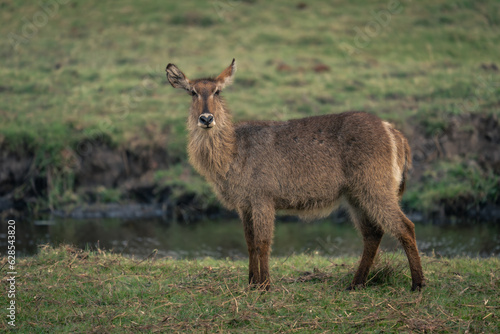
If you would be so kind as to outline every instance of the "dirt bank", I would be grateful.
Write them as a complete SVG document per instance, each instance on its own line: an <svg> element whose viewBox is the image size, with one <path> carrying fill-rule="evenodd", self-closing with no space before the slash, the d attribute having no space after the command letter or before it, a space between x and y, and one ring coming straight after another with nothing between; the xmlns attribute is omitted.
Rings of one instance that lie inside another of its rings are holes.
<svg viewBox="0 0 500 334"><path fill-rule="evenodd" d="M158 171L167 170L182 162L180 158L173 157L162 147L157 144L129 147L113 147L104 142L95 141L91 143L81 143L75 151L68 150L62 154L63 162L57 166L43 166L38 161L35 153L27 149L13 151L3 148L0 153L0 211L4 216L19 213L38 214L47 212L81 218L100 217L136 217L142 213L147 216L162 216L184 220L196 219L207 215L212 216L225 212L217 205L206 205L196 191L176 188L163 183L155 176ZM442 128L430 133L426 124L418 121L405 123L401 128L408 138L412 147L414 164L410 182L410 188L429 178L439 161L451 161L464 164L473 164L484 173L492 173L497 183L493 188L499 194L500 156L500 127L498 119L492 116L468 114L449 118ZM500 219L500 195L481 199L482 193L440 199L427 215L473 217L490 221ZM58 201L53 201L54 193L58 194Z"/></svg>
<svg viewBox="0 0 500 334"><path fill-rule="evenodd" d="M479 190L474 193L456 195L438 199L434 209L425 213L439 220L451 216L461 217L489 221L500 221L500 127L497 116L470 114L450 117L445 127L440 131L429 133L425 125L416 121L414 126L407 125L404 129L412 147L413 161L413 168L410 181L410 187L423 182L432 174L434 180L445 179L447 175L441 175L442 171L436 169L441 161L449 161L469 167L477 171L476 175L465 175L454 178L455 182L467 181L473 183L487 182L491 192L486 194Z"/></svg>
<svg viewBox="0 0 500 334"><path fill-rule="evenodd" d="M412 147L414 166L412 174L414 179L419 179L425 171L429 168L429 164L440 159L450 159L459 158L476 161L484 170L492 170L496 175L500 175L500 129L499 122L496 116L488 116L482 115L469 114L465 115L451 117L448 124L443 131L438 131L429 134L424 125L417 122L415 126L407 125L404 129Z"/></svg>

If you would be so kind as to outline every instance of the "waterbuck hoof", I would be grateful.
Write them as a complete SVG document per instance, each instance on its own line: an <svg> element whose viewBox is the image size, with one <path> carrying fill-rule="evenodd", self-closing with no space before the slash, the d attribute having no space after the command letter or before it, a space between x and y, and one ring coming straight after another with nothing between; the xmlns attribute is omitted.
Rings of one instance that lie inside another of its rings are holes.
<svg viewBox="0 0 500 334"><path fill-rule="evenodd" d="M261 283L257 282L259 281L258 276L259 275L256 275L250 274L248 280L248 284L251 286L257 286Z"/></svg>
<svg viewBox="0 0 500 334"><path fill-rule="evenodd" d="M249 288L252 289L257 289L259 287L259 283L250 281L248 285Z"/></svg>
<svg viewBox="0 0 500 334"><path fill-rule="evenodd" d="M412 286L411 291L421 291L424 286L425 288L426 284L425 282L420 282L422 283L413 283Z"/></svg>

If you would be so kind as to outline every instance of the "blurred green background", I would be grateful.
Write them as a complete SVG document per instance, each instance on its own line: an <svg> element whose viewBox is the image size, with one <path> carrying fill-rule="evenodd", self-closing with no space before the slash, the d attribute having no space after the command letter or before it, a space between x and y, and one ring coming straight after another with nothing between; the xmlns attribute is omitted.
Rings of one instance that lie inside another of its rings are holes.
<svg viewBox="0 0 500 334"><path fill-rule="evenodd" d="M185 93L172 89L166 80L164 69L168 63L175 63L190 78L218 74L236 57L238 68L234 83L223 94L236 120L259 119L281 120L351 110L364 110L392 122L408 136L417 162L404 202L405 208L430 213L477 209L489 205L498 206L500 157L494 155L500 110L500 3L496 1L285 1L122 1L118 2L54 0L30 4L13 1L0 1L1 34L0 49L0 145L2 149L0 195L13 200L34 199L25 202L30 210L67 208L89 202L164 201L164 195L172 201L196 202L201 211L216 203L208 187L186 163L186 118L190 99ZM155 161L140 171L152 176L146 180L139 175L116 177L113 182L85 182L98 168L85 168L87 160L97 159L93 145L111 154L122 151L128 157L141 157L142 152L156 151L145 157ZM468 143L468 133L479 141L471 153L449 147L457 136ZM20 157L32 158L24 176L13 180L14 160ZM146 183L150 197L141 199L138 182ZM492 133L483 139L484 128Z"/></svg>

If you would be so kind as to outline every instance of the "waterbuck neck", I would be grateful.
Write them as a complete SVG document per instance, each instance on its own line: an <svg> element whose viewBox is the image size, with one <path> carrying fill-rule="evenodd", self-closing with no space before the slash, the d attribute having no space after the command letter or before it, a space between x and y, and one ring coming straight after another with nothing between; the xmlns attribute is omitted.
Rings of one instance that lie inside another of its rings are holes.
<svg viewBox="0 0 500 334"><path fill-rule="evenodd" d="M210 181L214 182L220 178L225 178L236 153L235 133L233 124L230 115L226 113L221 117L217 117L217 123L216 127L209 129L200 128L194 121L188 121L189 136L188 153L190 162L200 174L204 176Z"/></svg>

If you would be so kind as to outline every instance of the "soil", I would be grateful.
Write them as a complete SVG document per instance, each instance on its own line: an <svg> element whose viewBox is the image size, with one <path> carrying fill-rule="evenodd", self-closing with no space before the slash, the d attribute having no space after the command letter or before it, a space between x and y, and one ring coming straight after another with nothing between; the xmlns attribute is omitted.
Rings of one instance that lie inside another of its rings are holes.
<svg viewBox="0 0 500 334"><path fill-rule="evenodd" d="M425 133L424 127L420 125L407 129L403 129L409 131L404 131L412 147L413 160L414 164L412 173L412 177L418 179L431 163L438 159L449 159L457 157L464 159L477 161L484 170L492 170L496 175L500 175L500 126L497 116L490 116L471 114L466 115L451 117L449 124L444 131L434 135Z"/></svg>
<svg viewBox="0 0 500 334"><path fill-rule="evenodd" d="M107 217L118 217L122 218L142 216L146 217L161 216L182 220L196 219L203 216L211 216L228 213L218 207L199 209L204 206L196 202L198 197L188 193L172 202L170 196L172 190L155 182L153 172L167 168L180 161L173 159L164 148L157 145L119 148L110 147L107 143L93 142L91 146L77 151L81 153L68 153L66 166L75 172L75 192L81 195L87 204L77 207L69 207L64 210L50 208L52 214L70 216L76 218ZM401 129L408 138L412 148L414 165L411 175L411 182L417 182L436 160L455 158L476 163L484 170L492 170L495 175L500 175L500 124L496 116L469 114L450 118L445 129L436 134L427 133L424 126L416 120L405 125ZM44 173L39 172L35 163L34 153L27 150L11 151L3 148L0 152L0 212L3 216L30 213L40 199L46 199L52 184L53 174L62 170L49 170ZM440 214L448 215L480 217L489 221L500 220L500 204L498 200L494 203L486 203L480 208L464 211L474 199L470 198L458 198L451 201L443 202ZM104 205L99 203L99 192L103 189L118 189L121 194L120 202L125 203Z"/></svg>
<svg viewBox="0 0 500 334"><path fill-rule="evenodd" d="M427 134L423 125L418 125L404 129L412 148L413 162L413 168L410 176L412 182L418 182L426 171L432 168L432 164L441 159L457 159L472 164L478 164L483 171L492 171L496 176L500 175L500 123L496 116L489 115L468 114L464 115L451 117L447 126L443 131L436 134ZM458 197L451 200L442 200L439 204L440 210L426 214L432 216L434 221L442 221L445 217L470 218L481 221L496 222L500 221L500 197L494 202L487 202L480 205L471 205L478 199L463 197ZM500 181L496 187L500 188Z"/></svg>

